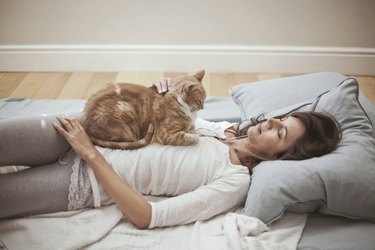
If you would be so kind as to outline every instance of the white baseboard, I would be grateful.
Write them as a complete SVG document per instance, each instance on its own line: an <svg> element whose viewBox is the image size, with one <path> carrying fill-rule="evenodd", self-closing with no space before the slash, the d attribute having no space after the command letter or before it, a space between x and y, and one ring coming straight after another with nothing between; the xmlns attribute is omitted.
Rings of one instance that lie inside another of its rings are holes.
<svg viewBox="0 0 375 250"><path fill-rule="evenodd" d="M333 47L263 46L216 46L204 45L200 46L168 45L163 46L155 45L49 45L0 45L0 71L105 71L109 72L134 71L172 72L177 71L192 72L202 68L210 72L289 73L306 73L322 71L333 71L345 74L360 75L375 75L375 48Z"/></svg>

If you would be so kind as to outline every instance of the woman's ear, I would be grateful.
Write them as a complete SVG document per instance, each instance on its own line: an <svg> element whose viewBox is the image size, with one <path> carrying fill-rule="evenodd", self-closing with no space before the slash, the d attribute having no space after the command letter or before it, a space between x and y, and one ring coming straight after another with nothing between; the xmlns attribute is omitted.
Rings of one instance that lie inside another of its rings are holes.
<svg viewBox="0 0 375 250"><path fill-rule="evenodd" d="M203 70L201 70L194 74L194 75L199 81L203 81L202 80L205 74L205 70L201 69Z"/></svg>

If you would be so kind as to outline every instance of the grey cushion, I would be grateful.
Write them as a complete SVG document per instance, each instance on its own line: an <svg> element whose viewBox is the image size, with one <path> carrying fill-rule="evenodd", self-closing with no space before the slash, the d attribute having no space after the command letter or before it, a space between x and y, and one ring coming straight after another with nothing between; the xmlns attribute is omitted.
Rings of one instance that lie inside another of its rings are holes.
<svg viewBox="0 0 375 250"><path fill-rule="evenodd" d="M198 116L203 119L215 122L225 121L232 122L239 122L241 119L241 115L237 107L232 98L228 97L213 96L209 96L205 101L204 105L204 109L198 112Z"/></svg>
<svg viewBox="0 0 375 250"><path fill-rule="evenodd" d="M48 115L55 114L65 114L76 113L83 110L85 104L85 100L51 100L45 99L41 100L37 100L18 98L8 98L4 99L0 99L0 119L4 119L34 115L44 114Z"/></svg>
<svg viewBox="0 0 375 250"><path fill-rule="evenodd" d="M281 217L285 211L302 212L318 211L325 214L338 215L351 218L375 220L375 147L374 128L370 119L358 101L358 86L355 80L335 73L320 73L248 84L242 84L231 89L232 97L239 106L244 120L267 111L269 116L283 113L299 107L303 110L313 110L330 113L337 119L343 129L343 136L338 149L332 153L321 157L298 161L266 161L259 164L253 171L252 180L244 210L245 214L256 217L267 223L271 222ZM292 105L275 111L274 109L283 105ZM341 82L340 85L325 93L329 89ZM373 111L375 107L371 106L367 107ZM316 99L320 94L321 98Z"/></svg>

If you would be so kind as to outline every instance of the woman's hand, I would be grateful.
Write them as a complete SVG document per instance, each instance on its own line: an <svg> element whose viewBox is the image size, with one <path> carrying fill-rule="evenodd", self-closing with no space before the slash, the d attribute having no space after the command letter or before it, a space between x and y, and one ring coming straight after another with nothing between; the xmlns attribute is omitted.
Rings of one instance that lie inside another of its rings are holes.
<svg viewBox="0 0 375 250"><path fill-rule="evenodd" d="M80 123L76 118L64 116L56 118L61 122L62 126L55 122L53 124L54 128L61 134L62 134L71 146L72 146L73 150L85 160L87 161L91 158L95 157L98 152L94 146L90 138Z"/></svg>
<svg viewBox="0 0 375 250"><path fill-rule="evenodd" d="M172 82L171 78L163 78L154 83L149 87L156 87L159 94L165 93L168 92L168 91L170 87Z"/></svg>
<svg viewBox="0 0 375 250"><path fill-rule="evenodd" d="M77 119L65 116L56 118L62 123L63 127L57 123L53 124L56 129L63 135L78 155L80 155L88 164L94 172L95 176L101 183L114 202L118 205L125 215L139 228L144 229L148 227L151 221L152 208L149 202L143 198L143 196L134 191L132 187L127 184L113 169L103 156L97 151L87 133Z"/></svg>

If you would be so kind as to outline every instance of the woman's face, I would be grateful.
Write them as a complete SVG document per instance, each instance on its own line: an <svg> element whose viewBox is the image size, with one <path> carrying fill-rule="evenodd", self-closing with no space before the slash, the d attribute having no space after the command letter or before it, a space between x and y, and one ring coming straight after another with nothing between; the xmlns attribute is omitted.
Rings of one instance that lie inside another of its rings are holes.
<svg viewBox="0 0 375 250"><path fill-rule="evenodd" d="M304 134L305 128L301 121L297 118L291 117L285 117L287 118L277 119L271 118L254 126L249 128L247 132L247 138L232 141L230 144L232 151L241 159L242 159L252 155L248 152L254 152L268 158L272 158L278 154L284 152L294 145L299 138Z"/></svg>

